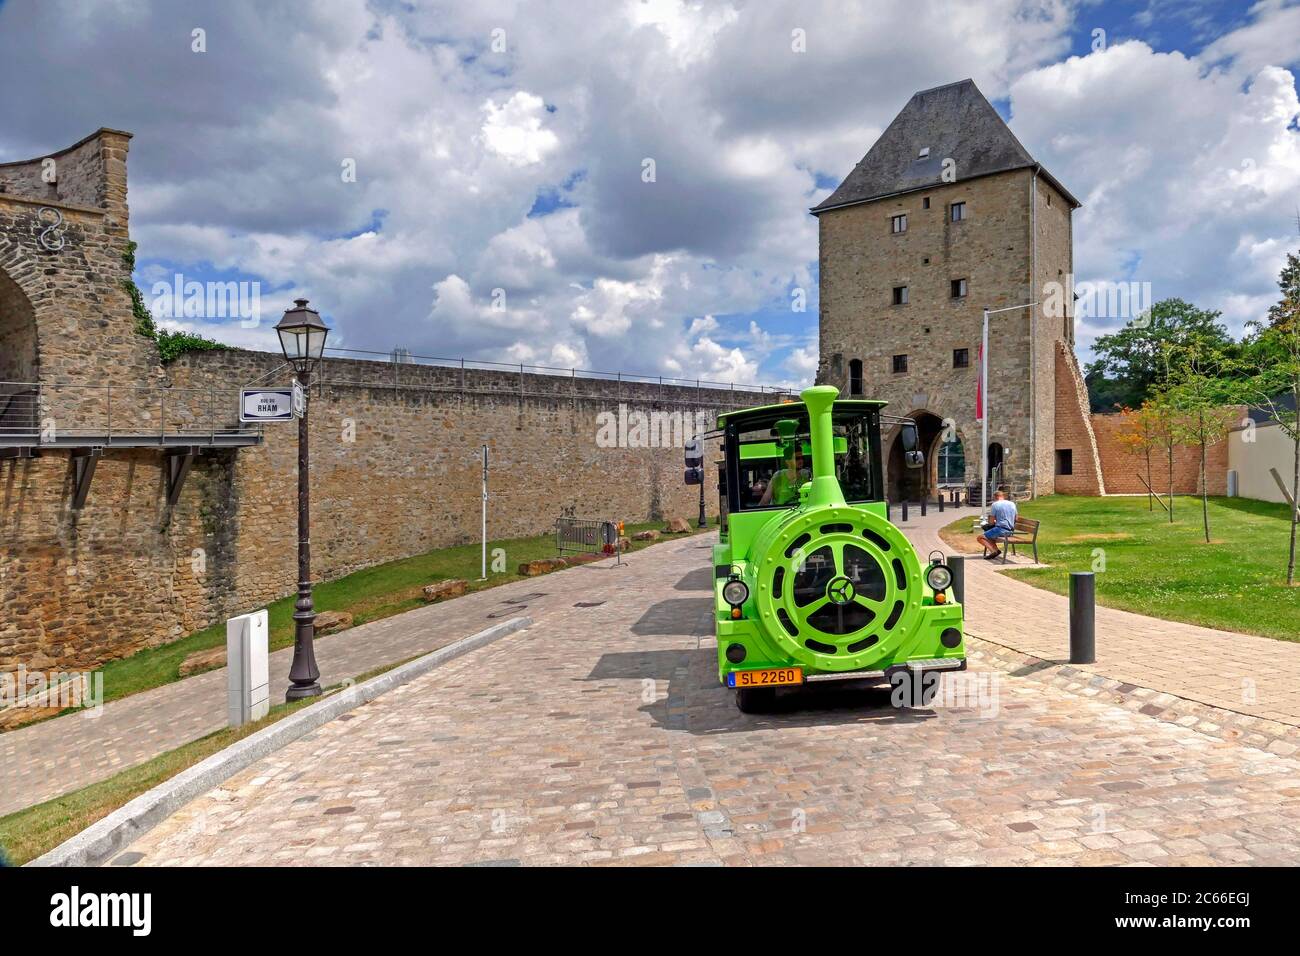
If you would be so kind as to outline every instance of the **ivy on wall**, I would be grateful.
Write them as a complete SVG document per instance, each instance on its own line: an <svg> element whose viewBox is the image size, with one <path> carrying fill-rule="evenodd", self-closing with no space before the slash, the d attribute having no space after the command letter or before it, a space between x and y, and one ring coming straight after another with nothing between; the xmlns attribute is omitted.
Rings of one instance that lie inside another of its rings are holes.
<svg viewBox="0 0 1300 956"><path fill-rule="evenodd" d="M219 350L227 350L229 346L190 332L158 329L139 289L134 280L136 242L130 240L123 255L128 274L121 284L131 299L136 333L154 341L157 345L161 361L167 363L187 352Z"/></svg>

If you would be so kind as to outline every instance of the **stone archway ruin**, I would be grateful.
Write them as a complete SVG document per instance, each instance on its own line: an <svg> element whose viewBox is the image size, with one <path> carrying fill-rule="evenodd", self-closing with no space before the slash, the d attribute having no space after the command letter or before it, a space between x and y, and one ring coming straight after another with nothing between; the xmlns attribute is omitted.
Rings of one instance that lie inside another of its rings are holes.
<svg viewBox="0 0 1300 956"><path fill-rule="evenodd" d="M35 312L26 294L4 270L0 268L0 388L7 384L32 383L38 380L39 361Z"/></svg>

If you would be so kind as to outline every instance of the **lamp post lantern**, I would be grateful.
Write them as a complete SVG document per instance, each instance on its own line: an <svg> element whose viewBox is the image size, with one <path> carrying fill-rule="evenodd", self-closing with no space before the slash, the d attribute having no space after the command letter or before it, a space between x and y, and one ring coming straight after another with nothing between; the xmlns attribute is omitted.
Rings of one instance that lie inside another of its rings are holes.
<svg viewBox="0 0 1300 956"><path fill-rule="evenodd" d="M316 310L308 309L308 299L294 299L295 306L285 312L276 329L286 361L292 365L304 394L304 408L298 423L298 597L294 607L295 639L293 660L289 676L291 685L286 693L286 702L321 695L318 669L314 654L314 609L311 590L310 563L309 444L309 404L306 400L313 365L322 358L326 338L329 331Z"/></svg>

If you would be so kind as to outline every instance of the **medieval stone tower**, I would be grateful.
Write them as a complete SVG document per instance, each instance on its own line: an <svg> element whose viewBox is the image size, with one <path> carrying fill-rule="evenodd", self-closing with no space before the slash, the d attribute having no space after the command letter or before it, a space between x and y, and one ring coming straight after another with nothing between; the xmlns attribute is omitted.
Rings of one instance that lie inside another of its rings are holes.
<svg viewBox="0 0 1300 956"><path fill-rule="evenodd" d="M920 427L928 468L908 472L892 435L886 439L887 490L891 500L914 499L943 487L977 485L980 479L980 429L975 413L982 310L1041 303L991 316L989 360L989 461L993 479L1018 497L1056 492L1101 493L1101 473L1081 374L1073 352L1072 267L1072 212L1080 203L1027 152L970 79L916 93L833 194L811 211L819 220L820 309L818 382L836 385L845 394L887 399L890 414L912 416Z"/></svg>

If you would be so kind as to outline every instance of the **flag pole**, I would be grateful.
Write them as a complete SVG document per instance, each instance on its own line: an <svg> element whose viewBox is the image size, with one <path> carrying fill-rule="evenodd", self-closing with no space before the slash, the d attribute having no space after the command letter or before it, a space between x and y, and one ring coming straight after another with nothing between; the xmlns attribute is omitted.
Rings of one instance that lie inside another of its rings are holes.
<svg viewBox="0 0 1300 956"><path fill-rule="evenodd" d="M981 349L980 388L980 406L978 410L981 421L981 507L987 509L989 504L988 489L988 394L989 388L988 371L989 329L989 310L986 306L983 311Z"/></svg>

